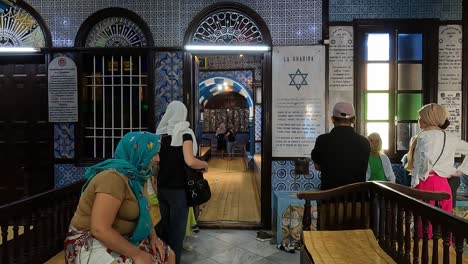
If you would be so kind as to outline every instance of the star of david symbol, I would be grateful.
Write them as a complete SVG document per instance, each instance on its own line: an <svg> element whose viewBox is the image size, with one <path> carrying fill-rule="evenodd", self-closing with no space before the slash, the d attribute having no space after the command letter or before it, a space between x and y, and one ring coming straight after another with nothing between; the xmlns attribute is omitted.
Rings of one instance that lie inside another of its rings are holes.
<svg viewBox="0 0 468 264"><path fill-rule="evenodd" d="M308 75L308 73L302 73L298 68L297 71L294 73L289 75L291 79L289 86L295 86L297 89L299 91L303 85L308 85L306 79ZM298 77L299 75L299 78L302 78L302 81L296 82L296 77Z"/></svg>

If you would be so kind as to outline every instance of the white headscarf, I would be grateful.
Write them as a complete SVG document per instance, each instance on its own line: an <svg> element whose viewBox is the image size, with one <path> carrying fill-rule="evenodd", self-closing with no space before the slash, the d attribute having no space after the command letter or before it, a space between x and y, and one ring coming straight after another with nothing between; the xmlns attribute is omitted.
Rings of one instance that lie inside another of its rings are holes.
<svg viewBox="0 0 468 264"><path fill-rule="evenodd" d="M216 132L216 135L221 134L227 133L226 132L226 128L225 123L221 123Z"/></svg>
<svg viewBox="0 0 468 264"><path fill-rule="evenodd" d="M187 117L187 108L182 102L178 101L172 101L167 107L166 111L161 120L156 130L156 134L166 134L171 135L171 146L182 146L183 142L183 134L189 134L192 136L193 146L193 154L196 155L198 150L197 142L193 130L189 128L190 123L186 121Z"/></svg>

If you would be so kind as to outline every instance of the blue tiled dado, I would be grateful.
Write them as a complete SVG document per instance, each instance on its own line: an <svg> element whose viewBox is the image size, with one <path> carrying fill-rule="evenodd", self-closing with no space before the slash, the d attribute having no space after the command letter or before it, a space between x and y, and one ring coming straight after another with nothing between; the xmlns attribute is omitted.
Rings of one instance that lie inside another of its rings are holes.
<svg viewBox="0 0 468 264"><path fill-rule="evenodd" d="M75 123L54 123L54 157L60 159L71 159L75 157Z"/></svg>
<svg viewBox="0 0 468 264"><path fill-rule="evenodd" d="M76 167L75 165L71 164L55 164L54 168L55 172L55 188L58 188L74 183L83 179L84 173L86 169L86 167Z"/></svg>
<svg viewBox="0 0 468 264"><path fill-rule="evenodd" d="M442 20L462 20L462 0L404 0L400 1L390 0L381 0L377 1L373 0L362 0L358 1L348 0L330 0L329 7L330 21L351 21L354 19L374 19L397 18L401 19L406 18L438 18Z"/></svg>
<svg viewBox="0 0 468 264"><path fill-rule="evenodd" d="M272 191L306 191L316 189L320 189L321 185L320 172L315 170L312 162L310 162L309 167L309 175L296 175L294 172L294 161L272 161Z"/></svg>

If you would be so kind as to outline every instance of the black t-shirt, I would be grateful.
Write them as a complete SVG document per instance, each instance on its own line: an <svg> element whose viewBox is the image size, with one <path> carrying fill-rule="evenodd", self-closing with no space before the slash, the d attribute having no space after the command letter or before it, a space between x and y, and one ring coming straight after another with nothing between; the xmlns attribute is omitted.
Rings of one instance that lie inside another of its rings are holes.
<svg viewBox="0 0 468 264"><path fill-rule="evenodd" d="M370 149L369 141L364 137L355 132L353 127L347 126L336 126L329 133L321 135L317 138L314 149L311 154L313 162L321 167L321 189L326 190L357 182L364 182L366 179L366 174Z"/></svg>
<svg viewBox="0 0 468 264"><path fill-rule="evenodd" d="M235 142L235 134L232 130L228 130L228 142Z"/></svg>
<svg viewBox="0 0 468 264"><path fill-rule="evenodd" d="M163 135L161 141L161 148L159 154L160 158L159 171L157 181L158 188L165 189L185 189L186 183L186 177L184 168L185 164L183 153L183 147L181 146L173 147L175 146L170 146L172 137L169 135ZM191 134L183 134L183 141L193 140Z"/></svg>

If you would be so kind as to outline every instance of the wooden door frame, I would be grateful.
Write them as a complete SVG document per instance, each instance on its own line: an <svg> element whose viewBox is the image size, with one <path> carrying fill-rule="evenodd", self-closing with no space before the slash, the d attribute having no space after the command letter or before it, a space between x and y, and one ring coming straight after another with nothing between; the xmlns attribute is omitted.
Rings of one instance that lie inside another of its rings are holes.
<svg viewBox="0 0 468 264"><path fill-rule="evenodd" d="M271 216L272 212L271 203L272 184L271 177L272 148L271 144L272 130L272 73L272 52L271 51L263 53L262 67L263 71L262 76L263 87L262 92L262 146L261 183L261 194L260 198L261 218L261 227L267 229L271 229ZM193 117L198 105L193 104L195 92L192 85L193 83L193 71L192 58L193 54L189 52L184 52L183 81L183 101L189 111L189 122L193 125ZM247 227L252 225L247 223L244 225L240 222L233 225L235 227Z"/></svg>
<svg viewBox="0 0 468 264"><path fill-rule="evenodd" d="M219 2L206 7L195 16L186 30L183 43L187 45L192 43L192 39L198 27L206 17L220 11L231 11L238 12L245 15L255 22L262 35L262 43L270 47L269 51L263 53L262 68L262 80L263 84L262 97L262 141L261 190L260 204L261 210L261 226L266 229L271 229L272 206L271 202L272 190L272 174L271 170L272 164L272 148L271 144L272 130L272 40L269 28L261 16L249 7L243 4L235 2ZM192 83L193 77L191 57L194 53L184 51L183 82L183 100L189 110L193 112L195 109L192 103L194 94ZM244 227L241 223L235 227Z"/></svg>

